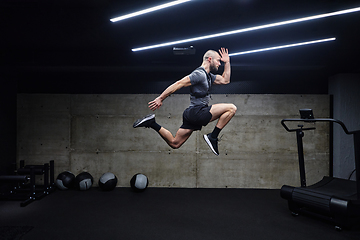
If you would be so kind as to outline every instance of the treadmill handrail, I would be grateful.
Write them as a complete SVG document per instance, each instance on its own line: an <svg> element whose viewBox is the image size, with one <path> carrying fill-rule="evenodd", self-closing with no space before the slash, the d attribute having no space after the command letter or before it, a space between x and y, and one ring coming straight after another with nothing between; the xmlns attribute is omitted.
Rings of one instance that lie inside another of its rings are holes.
<svg viewBox="0 0 360 240"><path fill-rule="evenodd" d="M343 129L346 134L351 135L349 134L353 134L358 131L348 131L348 130L343 122L339 120L327 118L323 118L307 119L295 118L297 119L283 119L281 122L282 126L289 132L292 132L298 130L296 129L289 129L285 123L285 122L290 121L299 121L311 123L312 122L333 122L339 124ZM312 130L316 128L314 128L304 128L301 130Z"/></svg>
<svg viewBox="0 0 360 240"><path fill-rule="evenodd" d="M289 132L293 132L296 131L298 136L299 133L300 135L300 131L313 129L315 128L303 128L299 126L301 128L295 129L289 129L285 123L285 122L290 121L298 121L311 123L312 122L333 122L339 124L343 129L345 133L349 135L351 134L353 135L354 143L355 165L356 175L357 201L360 202L360 130L350 131L348 131L348 130L343 122L339 120L326 118L306 119L296 118L298 119L283 119L281 122L282 126ZM299 164L303 164L300 161L299 159L299 163Z"/></svg>

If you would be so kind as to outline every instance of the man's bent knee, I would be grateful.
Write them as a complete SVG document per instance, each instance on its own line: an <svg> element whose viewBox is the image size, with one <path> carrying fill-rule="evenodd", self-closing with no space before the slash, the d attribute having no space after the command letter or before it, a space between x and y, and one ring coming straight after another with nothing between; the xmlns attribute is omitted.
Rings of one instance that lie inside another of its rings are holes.
<svg viewBox="0 0 360 240"><path fill-rule="evenodd" d="M229 104L229 108L228 108L227 112L231 114L231 116L235 115L236 111L237 111L237 107L233 104Z"/></svg>
<svg viewBox="0 0 360 240"><path fill-rule="evenodd" d="M181 147L188 138L189 137L181 138L175 137L172 141L168 142L168 145L173 149L177 149Z"/></svg>
<svg viewBox="0 0 360 240"><path fill-rule="evenodd" d="M234 114L236 114L234 113L238 110L237 109L236 105L232 104L229 105L231 106L230 109Z"/></svg>
<svg viewBox="0 0 360 240"><path fill-rule="evenodd" d="M177 149L181 147L182 143L174 142L170 142L169 145L172 149Z"/></svg>

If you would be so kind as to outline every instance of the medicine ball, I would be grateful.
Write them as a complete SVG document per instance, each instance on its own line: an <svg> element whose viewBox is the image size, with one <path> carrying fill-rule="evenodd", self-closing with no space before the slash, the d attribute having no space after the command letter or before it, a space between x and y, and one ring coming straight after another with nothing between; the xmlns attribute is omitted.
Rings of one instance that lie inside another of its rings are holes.
<svg viewBox="0 0 360 240"><path fill-rule="evenodd" d="M148 185L148 179L144 174L138 173L139 174L135 174L130 181L130 183L131 187L134 191L139 192L146 190L146 189Z"/></svg>
<svg viewBox="0 0 360 240"><path fill-rule="evenodd" d="M107 172L109 173L105 173L100 177L99 182L99 186L102 190L106 191L110 191L114 189L116 187L118 179L117 178L113 173Z"/></svg>
<svg viewBox="0 0 360 240"><path fill-rule="evenodd" d="M72 173L68 171L66 171L59 174L56 180L56 185L59 189L64 190L66 190L72 187L73 187L74 182L75 178L75 175Z"/></svg>
<svg viewBox="0 0 360 240"><path fill-rule="evenodd" d="M79 174L78 174L75 179L75 185L77 189L82 190L87 190L92 187L93 182L93 178L91 174L87 172L83 172Z"/></svg>

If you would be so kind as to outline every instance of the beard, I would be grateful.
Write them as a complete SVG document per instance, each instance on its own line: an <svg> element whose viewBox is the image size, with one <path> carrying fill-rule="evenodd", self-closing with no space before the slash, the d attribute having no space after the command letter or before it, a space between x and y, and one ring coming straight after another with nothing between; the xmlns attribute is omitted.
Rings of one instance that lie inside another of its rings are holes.
<svg viewBox="0 0 360 240"><path fill-rule="evenodd" d="M210 72L214 72L213 73L218 71L218 67L216 65L212 64L210 66Z"/></svg>

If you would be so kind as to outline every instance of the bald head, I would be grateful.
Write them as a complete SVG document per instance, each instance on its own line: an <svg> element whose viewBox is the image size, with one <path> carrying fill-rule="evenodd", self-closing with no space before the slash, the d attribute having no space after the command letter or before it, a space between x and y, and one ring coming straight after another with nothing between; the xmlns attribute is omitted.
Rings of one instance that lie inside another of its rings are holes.
<svg viewBox="0 0 360 240"><path fill-rule="evenodd" d="M215 51L213 50L209 50L204 54L203 59L203 61L207 60L209 57L214 58L221 56Z"/></svg>

